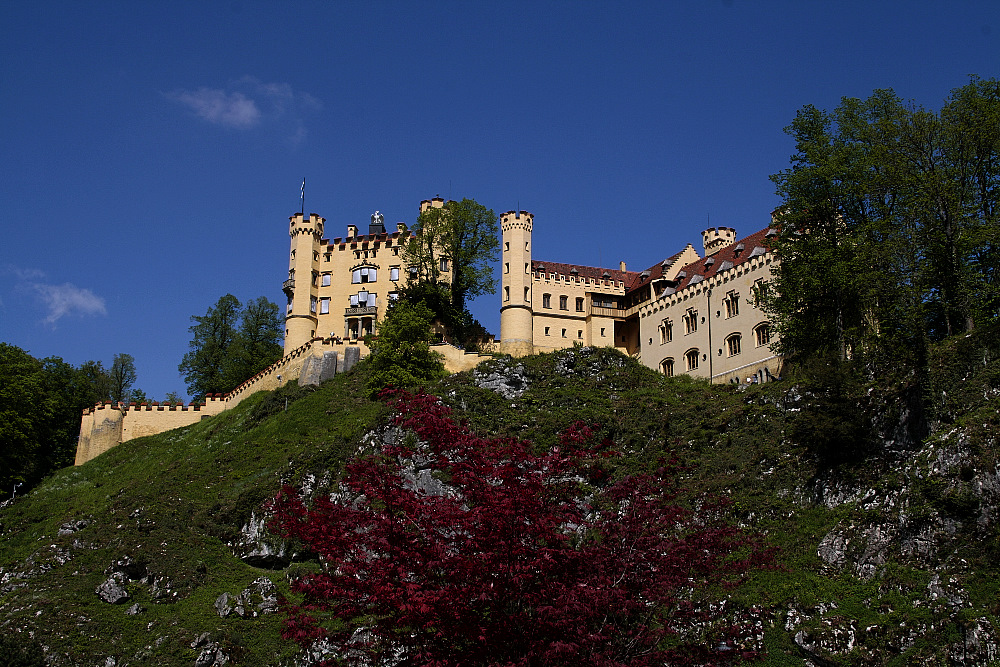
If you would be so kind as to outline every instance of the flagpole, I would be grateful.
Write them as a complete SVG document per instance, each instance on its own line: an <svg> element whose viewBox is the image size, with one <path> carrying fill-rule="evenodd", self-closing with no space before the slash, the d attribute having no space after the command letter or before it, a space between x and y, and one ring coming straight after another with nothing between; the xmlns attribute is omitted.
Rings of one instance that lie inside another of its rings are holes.
<svg viewBox="0 0 1000 667"><path fill-rule="evenodd" d="M301 204L301 209L300 213L304 218L304 202L305 180L305 176L302 182L300 194Z"/></svg>

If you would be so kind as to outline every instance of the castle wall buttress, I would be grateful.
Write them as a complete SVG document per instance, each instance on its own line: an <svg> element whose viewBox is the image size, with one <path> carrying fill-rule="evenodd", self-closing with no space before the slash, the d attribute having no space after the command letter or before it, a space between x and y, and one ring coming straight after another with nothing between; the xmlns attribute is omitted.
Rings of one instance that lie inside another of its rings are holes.
<svg viewBox="0 0 1000 667"><path fill-rule="evenodd" d="M500 216L502 235L502 268L500 352L517 357L534 354L533 335L532 300L531 245L533 215L525 211L508 211Z"/></svg>

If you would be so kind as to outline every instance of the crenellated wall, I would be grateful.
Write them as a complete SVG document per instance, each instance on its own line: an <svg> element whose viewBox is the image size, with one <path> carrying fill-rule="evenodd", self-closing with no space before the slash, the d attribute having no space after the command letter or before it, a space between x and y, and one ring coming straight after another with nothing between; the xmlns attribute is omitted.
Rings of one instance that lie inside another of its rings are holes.
<svg viewBox="0 0 1000 667"><path fill-rule="evenodd" d="M336 373L347 372L361 358L370 352L363 342L352 342L330 338L314 338L291 351L278 361L226 394L209 395L203 403L186 405L146 404L115 405L108 401L83 411L75 464L80 465L116 446L129 440L191 425L206 417L215 415L234 407L247 397L257 392L274 390L291 381L299 381L307 361L336 358ZM431 347L443 355L446 369L452 373L471 369L487 356L465 352L449 344L438 344ZM311 376L307 382L318 382L317 376Z"/></svg>

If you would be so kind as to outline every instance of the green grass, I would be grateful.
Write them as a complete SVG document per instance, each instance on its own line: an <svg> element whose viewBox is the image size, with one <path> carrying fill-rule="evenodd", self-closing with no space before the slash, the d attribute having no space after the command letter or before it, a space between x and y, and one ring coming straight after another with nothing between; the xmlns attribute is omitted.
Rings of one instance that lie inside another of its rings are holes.
<svg viewBox="0 0 1000 667"><path fill-rule="evenodd" d="M975 449L971 464L913 484L912 472L874 451L830 469L807 444L793 441L794 421L809 418L783 408L789 383L766 384L744 389L711 385L685 377L666 378L610 350L575 350L517 360L501 357L486 362L496 368L521 367L529 385L523 395L510 400L476 386L473 373L456 374L430 387L479 433L529 439L541 448L557 443L558 433L578 420L591 425L622 454L613 473L620 476L646 469L666 457L678 457L683 484L692 497L706 492L729 500L732 520L762 534L778 551L777 568L756 573L733 596L735 603L763 605L773 611L774 625L765 631L766 665L803 665L805 660L784 625L789 606L810 612L801 628L818 633L853 626L864 636L852 653L825 656L834 664L903 664L940 659L944 646L957 640L959 623L1000 615L1000 531L994 523L981 529L974 519L983 508L970 493L975 471L995 469L998 400L990 393L997 375L990 364L969 376L968 365L942 364L948 374L966 373L960 393L978 397L969 414L953 414L949 421ZM390 419L388 408L367 398L366 364L362 365L316 389L292 387L252 396L235 409L185 428L124 443L83 466L60 470L28 496L0 511L0 567L8 580L0 586L0 630L8 634L30 630L50 649L50 664L94 665L113 655L120 664L192 665L200 650L190 645L204 631L222 645L236 665L288 665L297 648L280 638L281 615L220 618L212 605L222 592L235 595L263 575L287 595L289 575L316 567L309 562L293 563L286 572L253 568L234 556L230 545L246 522L284 484L335 473L362 447L364 435ZM869 580L856 578L851 567L831 568L817 556L817 545L835 526L857 541L865 529L887 519L882 512L852 501L830 508L812 501L817 480L829 479L858 490L873 489L878 497L904 493L909 514L931 523L943 516L959 521L958 534L930 560L905 559L894 544L891 559ZM170 587L168 597L154 600L152 586L135 580L128 585L134 599L123 605L107 605L94 594L113 562L127 556ZM933 572L960 577L969 603L957 612L927 603L927 587ZM923 628L924 634L903 652L896 650L899 624ZM61 524L84 519L90 524L72 535L57 536ZM19 588L10 574L45 567ZM889 409L894 403L891 390L875 396ZM926 468L929 458L914 454L911 465ZM145 610L134 617L124 613L135 602ZM965 350L963 359L979 358Z"/></svg>

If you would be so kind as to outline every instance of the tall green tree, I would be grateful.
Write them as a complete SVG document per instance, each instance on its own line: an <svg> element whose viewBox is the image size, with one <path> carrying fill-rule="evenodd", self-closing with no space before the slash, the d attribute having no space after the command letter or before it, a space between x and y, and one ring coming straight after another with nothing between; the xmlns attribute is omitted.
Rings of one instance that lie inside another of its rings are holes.
<svg viewBox="0 0 1000 667"><path fill-rule="evenodd" d="M824 356L843 362L851 359L870 372L901 363L923 366L929 341L996 320L1000 304L997 280L997 199L1000 194L1000 93L997 82L974 79L967 86L953 91L939 114L901 100L890 90L878 90L865 100L846 97L832 114L805 106L786 131L796 140L791 168L771 176L784 203L779 210L779 234L773 245L780 261L769 303L784 353L792 358Z"/></svg>
<svg viewBox="0 0 1000 667"><path fill-rule="evenodd" d="M496 293L496 282L491 264L499 260L499 232L498 219L494 211L471 199L446 202L442 208L429 208L420 215L415 226L416 240L407 245L406 257L409 264L417 268L420 280L436 284L444 282L449 286L452 304L457 310L465 310L467 301L481 295Z"/></svg>
<svg viewBox="0 0 1000 667"><path fill-rule="evenodd" d="M192 316L190 349L178 367L188 385L188 393L199 400L208 394L228 392L280 358L282 325L277 306L263 297L250 301L244 309L234 295L226 294L202 316Z"/></svg>

